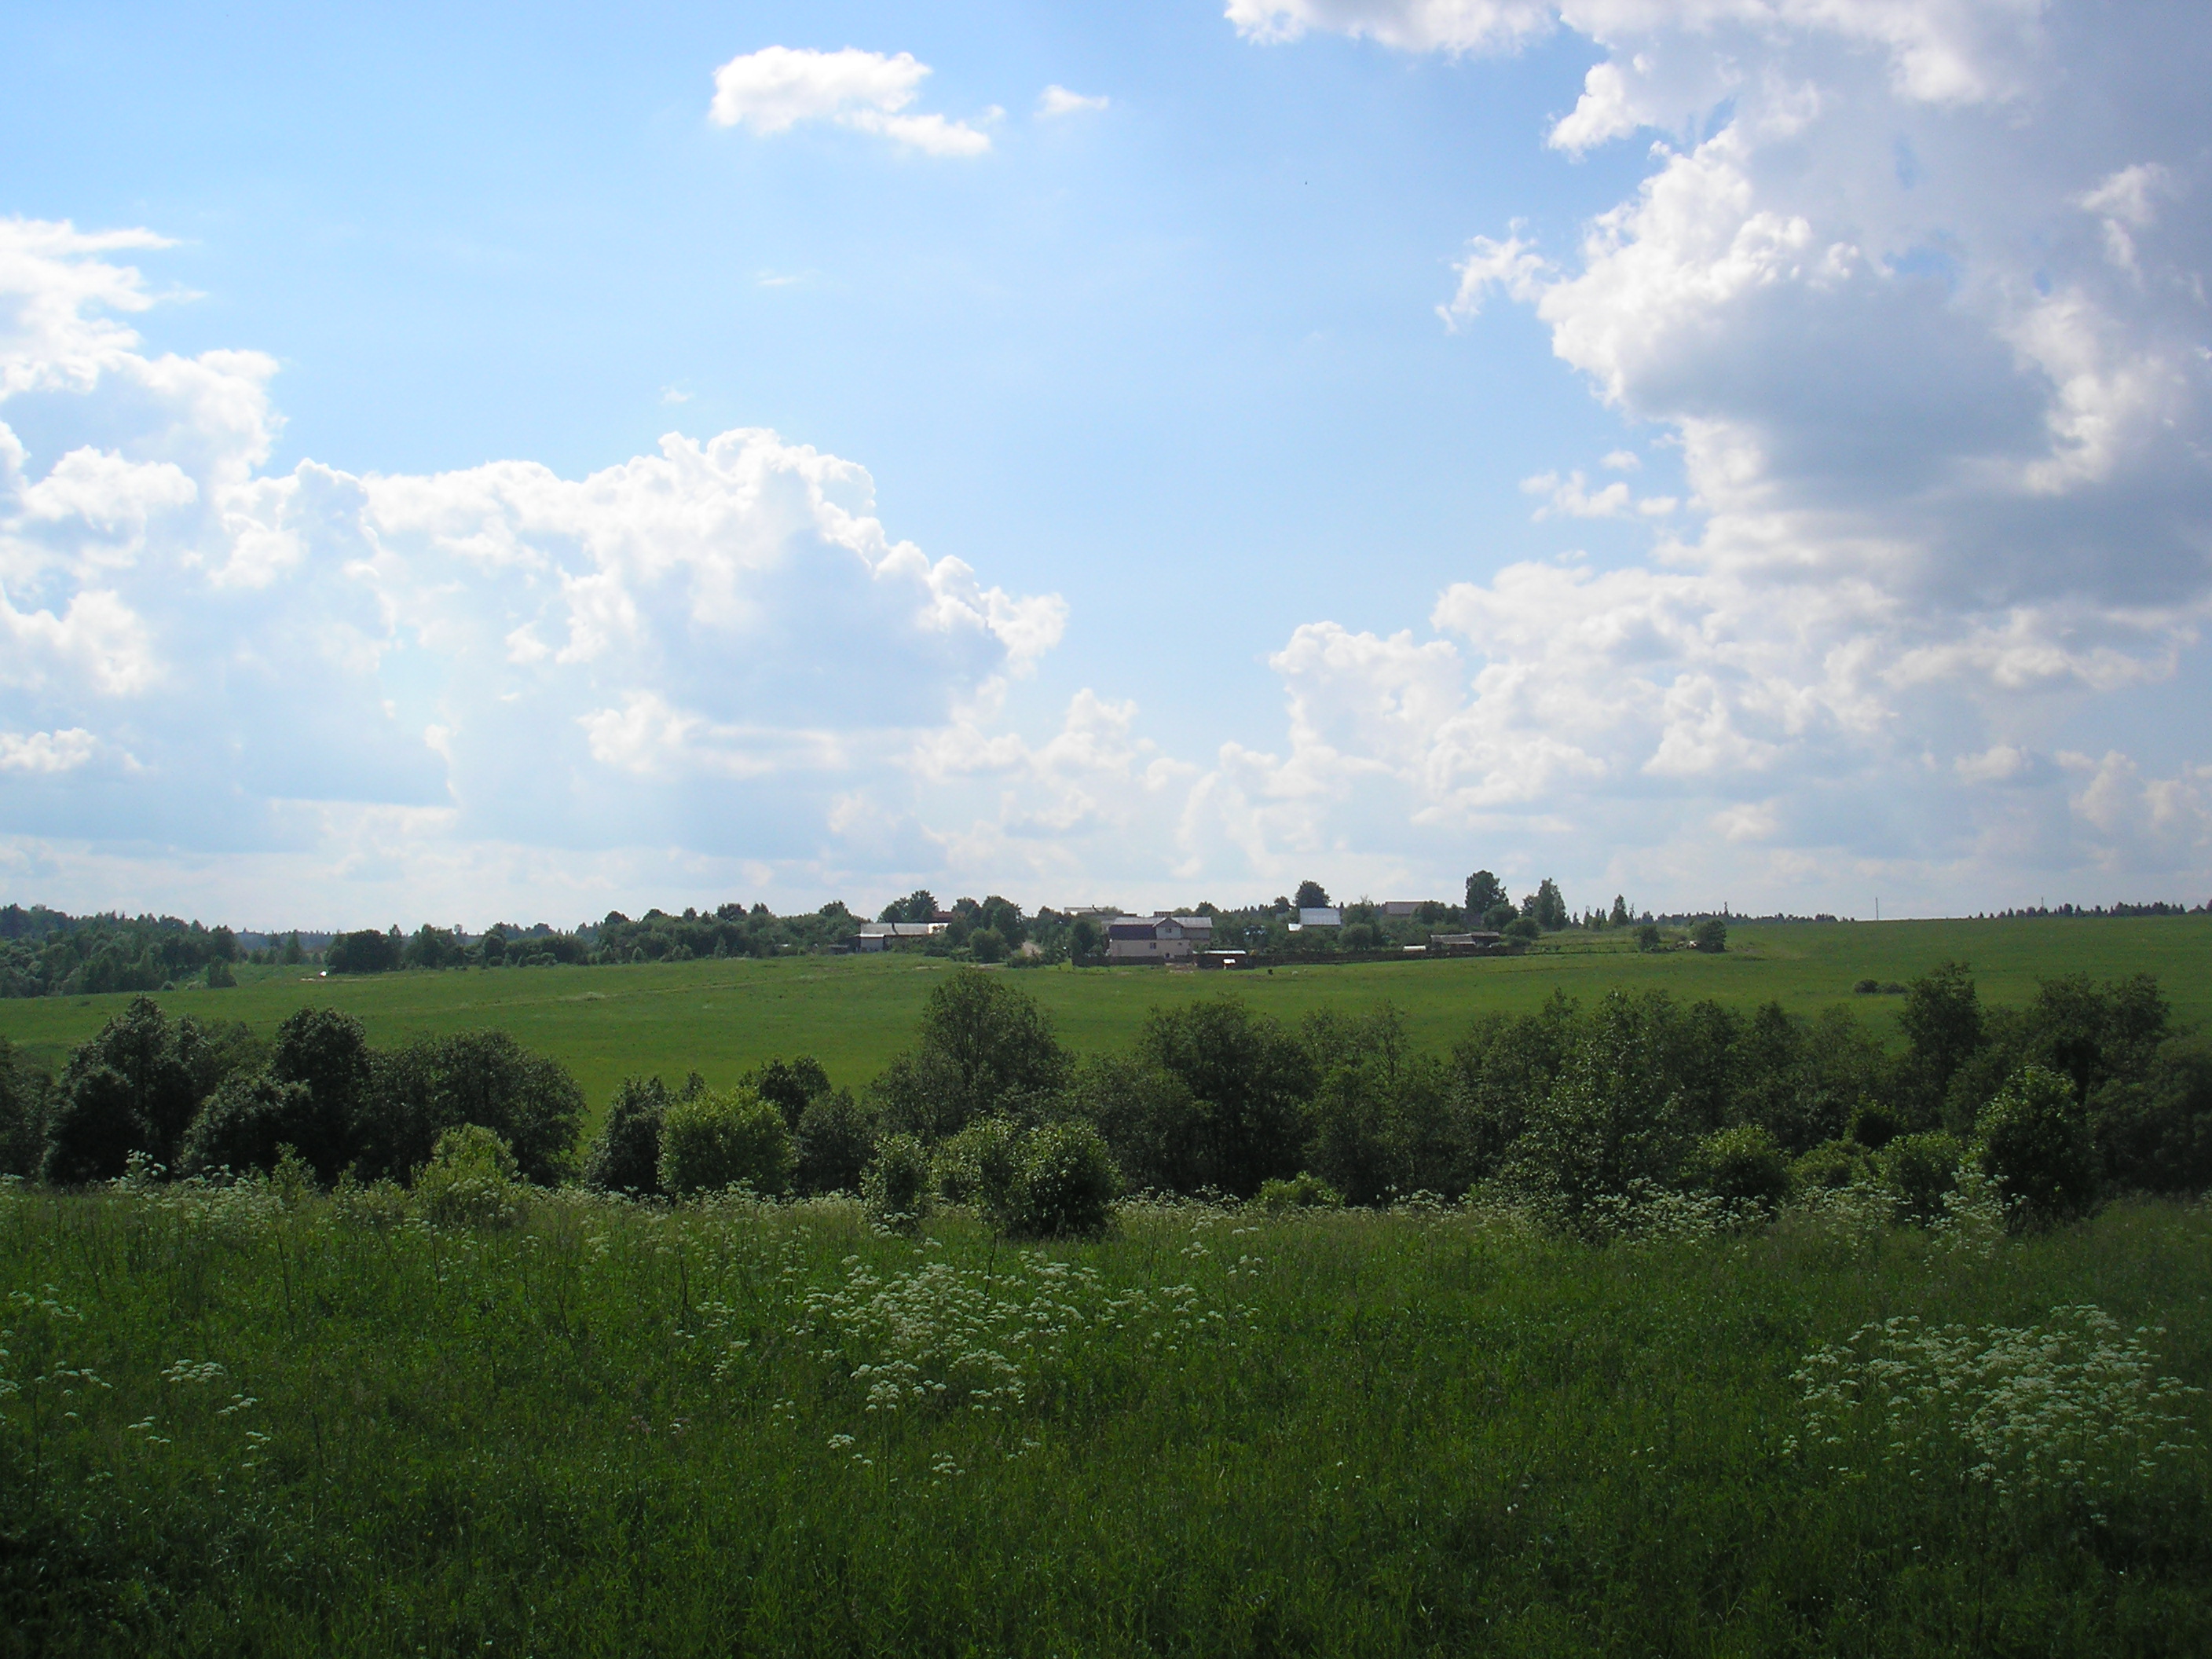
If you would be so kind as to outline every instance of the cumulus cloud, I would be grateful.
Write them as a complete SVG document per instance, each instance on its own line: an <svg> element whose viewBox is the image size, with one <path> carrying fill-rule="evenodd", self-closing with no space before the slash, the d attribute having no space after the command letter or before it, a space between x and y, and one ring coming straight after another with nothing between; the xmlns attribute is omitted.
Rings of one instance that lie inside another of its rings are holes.
<svg viewBox="0 0 2212 1659"><path fill-rule="evenodd" d="M972 156L991 148L988 133L939 113L906 113L932 70L905 52L891 56L848 47L833 52L777 46L736 57L716 70L708 119L723 127L741 126L762 137L784 133L802 122L825 120L891 140L935 156Z"/></svg>
<svg viewBox="0 0 2212 1659"><path fill-rule="evenodd" d="M1056 596L1015 594L887 531L865 468L759 428L664 438L656 451L576 478L519 459L433 475L348 473L307 460L281 474L264 470L276 422L267 360L247 353L154 356L116 314L144 309L146 285L110 256L155 239L84 236L62 226L0 222L0 347L12 392L0 401L0 754L16 851L137 842L204 860L285 856L374 885L476 866L461 846L535 847L586 868L616 848L670 844L711 866L830 876L850 854L830 825L832 801L866 788L910 817L927 789L951 778L939 756L993 743L1006 696L1061 638L1066 607ZM52 781L95 771L106 779L99 801Z"/></svg>
<svg viewBox="0 0 2212 1659"><path fill-rule="evenodd" d="M2125 754L2062 759L2057 735L2109 693L2170 685L2212 612L2212 435L2203 337L2208 234L2192 107L2212 55L2202 15L2172 4L2116 14L2033 0L1896 7L1879 0L1565 0L1545 8L1396 0L1237 0L1228 15L1249 35L1277 40L1324 27L1417 52L1508 51L1554 27L1577 32L1602 53L1547 143L1572 155L1632 137L1652 146L1643 184L1564 247L1543 247L1522 222L1468 242L1443 319L1464 330L1500 295L1534 313L1561 361L1623 418L1659 428L1680 451L1696 523L1659 536L1647 563L1612 570L1526 562L1448 591L1430 619L1436 640L1302 630L1285 657L1294 741L1264 765L1277 798L1309 803L1292 841L1341 835L1347 800L1389 788L1407 821L1485 822L1525 799L1524 842L1545 817L1573 820L1588 862L1680 874L1709 866L1711 834L1753 848L1778 889L1820 857L1917 872L1935 890L1967 870L2079 862L2207 876L2197 770L2145 780ZM1527 480L1539 517L1662 519L1684 504L1555 470ZM1398 688L1410 660L1434 646L1461 665L1419 700L1426 714L1371 744L1327 735ZM1313 641L1337 668L1316 678Z"/></svg>
<svg viewBox="0 0 2212 1659"><path fill-rule="evenodd" d="M1050 118L1084 112L1103 111L1109 106L1109 100L1104 95L1082 95L1056 83L1047 86L1038 100L1037 112L1040 116Z"/></svg>

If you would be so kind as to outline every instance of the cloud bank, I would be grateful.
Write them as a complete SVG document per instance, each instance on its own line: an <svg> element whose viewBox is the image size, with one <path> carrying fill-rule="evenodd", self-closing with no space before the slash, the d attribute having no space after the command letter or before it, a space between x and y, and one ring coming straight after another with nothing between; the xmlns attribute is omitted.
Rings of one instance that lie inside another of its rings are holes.
<svg viewBox="0 0 2212 1659"><path fill-rule="evenodd" d="M1601 402L1680 447L1691 498L1635 500L1625 480L1593 489L1573 462L1527 482L1541 518L1650 516L1662 526L1646 562L1600 570L1573 556L1451 586L1419 629L1388 638L1311 623L1273 661L1290 685L1290 753L1225 768L1255 835L1328 845L1386 791L1409 823L1454 823L1627 883L1708 899L1883 884L1954 903L1999 901L2047 872L2091 872L2112 889L2206 884L2212 851L2200 763L2159 773L2115 748L2093 761L2069 738L2118 693L2169 698L2212 609L2212 513L2203 151L2191 111L2212 55L2202 15L2172 5L2111 10L2014 0L1901 7L1880 0L1234 0L1227 16L1256 40L1329 30L1414 52L1498 52L1564 28L1601 54L1546 142L1569 155L1630 138L1651 147L1643 185L1563 249L1539 247L1520 223L1471 239L1443 313L1452 328L1503 326L1492 299L1527 307Z"/></svg>

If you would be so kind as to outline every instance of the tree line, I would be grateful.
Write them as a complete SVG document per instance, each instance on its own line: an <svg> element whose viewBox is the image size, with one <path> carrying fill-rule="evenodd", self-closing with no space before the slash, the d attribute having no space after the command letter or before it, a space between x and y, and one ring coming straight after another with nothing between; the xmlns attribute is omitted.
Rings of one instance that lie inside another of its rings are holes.
<svg viewBox="0 0 2212 1659"><path fill-rule="evenodd" d="M1152 1010L1126 1054L1077 1057L1017 981L967 970L933 988L909 1047L861 1089L837 1088L812 1058L771 1060L725 1089L638 1075L619 1085L590 1145L579 1142L586 1103L566 1069L488 1030L375 1050L349 1015L303 1008L264 1041L240 1026L175 1018L140 998L74 1054L58 1079L37 1078L0 1044L0 1170L64 1186L112 1178L134 1159L189 1177L271 1170L286 1157L319 1182L414 1180L465 1127L520 1178L659 1200L745 1184L760 1194L863 1192L879 1215L912 1218L939 1201L974 1204L1012 1232L1095 1230L1117 1195L1138 1191L1268 1201L1385 1205L1418 1194L1508 1197L1573 1230L1640 1192L1701 1192L1757 1207L1814 1188L1885 1182L1909 1212L1935 1215L1962 1164L1989 1172L2027 1219L2063 1220L2115 1190L2197 1191L2212 1184L2212 1055L2176 1030L2154 979L2052 978L2024 1009L1986 1009L1968 968L1947 963L1906 987L1896 1053L1839 1007L1808 1018L1770 1003L1747 1014L1653 991L1479 1018L1445 1054L1417 1053L1397 1010L1320 1011L1290 1026L1228 994Z"/></svg>

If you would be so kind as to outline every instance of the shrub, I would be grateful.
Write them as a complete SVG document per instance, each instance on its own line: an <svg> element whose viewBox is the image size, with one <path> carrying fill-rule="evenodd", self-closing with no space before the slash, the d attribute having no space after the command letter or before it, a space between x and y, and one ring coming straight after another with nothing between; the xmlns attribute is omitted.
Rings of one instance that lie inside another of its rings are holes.
<svg viewBox="0 0 2212 1659"><path fill-rule="evenodd" d="M1689 1162L1689 1170L1698 1185L1719 1198L1768 1208L1776 1207L1788 1196L1791 1184L1790 1166L1767 1129L1757 1124L1741 1124L1703 1139Z"/></svg>
<svg viewBox="0 0 2212 1659"><path fill-rule="evenodd" d="M1847 1133L1849 1139L1870 1152L1880 1152L1908 1127L1894 1108L1880 1102L1863 1097L1852 1112Z"/></svg>
<svg viewBox="0 0 2212 1659"><path fill-rule="evenodd" d="M1262 1184L1254 1201L1255 1206L1267 1213L1280 1216L1304 1209L1341 1207L1340 1195L1322 1179L1303 1171L1293 1178L1272 1180Z"/></svg>
<svg viewBox="0 0 2212 1659"><path fill-rule="evenodd" d="M669 1092L659 1079L631 1078L623 1079L609 1105L606 1115L585 1158L582 1177L585 1186L597 1191L652 1196L662 1193L659 1173L663 1118L671 1103Z"/></svg>
<svg viewBox="0 0 2212 1659"><path fill-rule="evenodd" d="M1121 1183L1104 1141L1094 1126L1079 1120L1048 1125L1030 1133L1022 1150L1019 1174L1000 1224L1008 1234L1029 1237L1097 1237L1106 1231Z"/></svg>
<svg viewBox="0 0 2212 1659"><path fill-rule="evenodd" d="M2193 1049L2163 1054L2142 1079L2106 1084L2090 1098L2089 1120L2104 1177L2116 1186L2148 1191L2201 1192L2212 1184L2212 1054Z"/></svg>
<svg viewBox="0 0 2212 1659"><path fill-rule="evenodd" d="M210 988L235 988L237 985L236 976L229 963L220 958L209 962L205 972L205 983Z"/></svg>
<svg viewBox="0 0 2212 1659"><path fill-rule="evenodd" d="M520 1220L525 1201L513 1152L498 1134L481 1125L465 1124L445 1130L438 1138L429 1160L416 1173L412 1185L416 1202L425 1218L440 1226L504 1226Z"/></svg>
<svg viewBox="0 0 2212 1659"><path fill-rule="evenodd" d="M797 1186L804 1193L857 1192L874 1150L876 1131L873 1120L847 1089L811 1098L800 1114L796 1138L798 1156Z"/></svg>
<svg viewBox="0 0 2212 1659"><path fill-rule="evenodd" d="M275 1170L285 1149L305 1168L314 1170L313 1161L296 1149L324 1139L312 1092L302 1084L283 1082L264 1071L249 1077L238 1074L226 1079L203 1107L185 1136L178 1158L178 1172L185 1176L206 1175L225 1168L240 1174Z"/></svg>
<svg viewBox="0 0 2212 1659"><path fill-rule="evenodd" d="M972 1206L991 1216L1002 1217L1009 1213L1022 1171L1023 1137L1016 1126L1004 1117L989 1117L973 1122L938 1149L935 1164L938 1194L949 1203Z"/></svg>
<svg viewBox="0 0 2212 1659"><path fill-rule="evenodd" d="M2046 1068L2030 1065L2019 1070L1978 1115L1975 1155L1979 1167L1996 1182L2021 1225L2049 1225L2087 1212L2097 1191L2095 1151L2083 1112L2067 1079Z"/></svg>
<svg viewBox="0 0 2212 1659"><path fill-rule="evenodd" d="M724 1190L742 1182L763 1195L780 1195L788 1190L797 1161L791 1134L777 1109L748 1087L705 1093L670 1104L662 1116L657 1175L662 1192L678 1198Z"/></svg>
<svg viewBox="0 0 2212 1659"><path fill-rule="evenodd" d="M1875 1172L1865 1148L1847 1139L1832 1139L1810 1149L1791 1164L1790 1173L1793 1184L1799 1191L1835 1190L1848 1187L1856 1182L1873 1178Z"/></svg>
<svg viewBox="0 0 2212 1659"><path fill-rule="evenodd" d="M1695 924L1691 932L1691 943L1693 950L1705 953L1724 953L1727 949L1727 928L1724 921L1718 918L1707 918Z"/></svg>
<svg viewBox="0 0 2212 1659"><path fill-rule="evenodd" d="M1502 930L1505 938L1524 943L1532 943L1540 937L1541 930L1540 925L1533 916L1524 915L1515 918Z"/></svg>
<svg viewBox="0 0 2212 1659"><path fill-rule="evenodd" d="M877 1223L910 1231L927 1218L933 1209L933 1170L930 1158L919 1139L911 1134L899 1133L884 1138L877 1146L875 1158L864 1175L862 1194L866 1213Z"/></svg>
<svg viewBox="0 0 2212 1659"><path fill-rule="evenodd" d="M11 1042L0 1036L0 1176L35 1177L40 1172L46 1142L46 1100L43 1080L21 1064Z"/></svg>
<svg viewBox="0 0 2212 1659"><path fill-rule="evenodd" d="M1948 1133L1936 1131L1897 1138L1888 1144L1881 1163L1884 1177L1897 1194L1900 1212L1924 1225L1941 1219L1945 1212L1944 1198L1956 1188L1963 1150L1958 1140Z"/></svg>
<svg viewBox="0 0 2212 1659"><path fill-rule="evenodd" d="M1660 929L1655 923L1646 923L1639 926L1636 933L1637 946L1639 951L1649 952L1663 949L1663 937Z"/></svg>

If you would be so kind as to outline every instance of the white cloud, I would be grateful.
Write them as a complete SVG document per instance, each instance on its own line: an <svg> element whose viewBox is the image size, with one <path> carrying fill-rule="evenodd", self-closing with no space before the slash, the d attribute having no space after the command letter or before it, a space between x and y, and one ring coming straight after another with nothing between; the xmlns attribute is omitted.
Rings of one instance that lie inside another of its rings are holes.
<svg viewBox="0 0 2212 1659"><path fill-rule="evenodd" d="M1109 100L1104 95L1085 95L1074 93L1057 83L1045 87L1038 100L1037 114L1047 118L1064 116L1081 112L1103 111L1109 106Z"/></svg>
<svg viewBox="0 0 2212 1659"><path fill-rule="evenodd" d="M0 771L50 775L70 771L87 764L94 757L99 746L91 732L80 726L53 732L37 732L26 734L0 732Z"/></svg>
<svg viewBox="0 0 2212 1659"><path fill-rule="evenodd" d="M1559 358L1625 419L1659 427L1680 447L1697 527L1660 538L1648 565L1604 572L1526 563L1451 588L1431 623L1472 647L1464 683L1389 771L1406 819L1513 824L1524 838L1550 813L1615 860L1698 869L1703 835L1754 846L1778 882L1844 857L1930 884L2084 860L2212 878L2191 805L2203 797L2195 769L2145 782L2126 755L2057 764L2057 734L2114 691L2170 687L2211 617L2212 358L2201 346L2212 220L2201 211L2192 109L2212 37L2199 10L2168 4L2129 15L2032 0L1901 7L1879 0L1565 0L1547 9L1290 0L1231 7L1240 28L1273 39L1326 27L1418 51L1510 50L1553 24L1583 34L1604 53L1549 143L1574 154L1635 135L1658 139L1639 190L1589 222L1572 250L1543 249L1522 223L1470 242L1443 319L1468 328L1496 292L1532 310ZM1553 471L1527 480L1540 516L1664 518L1682 503ZM1260 769L1328 799L1316 776L1378 798L1343 745L1297 744ZM1316 806L1290 840L1342 836L1348 814ZM1353 708L1392 682L1379 666L1333 690ZM1293 681L1294 731L1316 694Z"/></svg>
<svg viewBox="0 0 2212 1659"><path fill-rule="evenodd" d="M804 121L825 120L881 137L933 155L979 155L991 147L988 134L941 115L905 113L931 70L904 52L893 57L850 47L836 52L771 46L731 59L716 70L708 118L720 126L744 126L761 137L782 133Z"/></svg>

